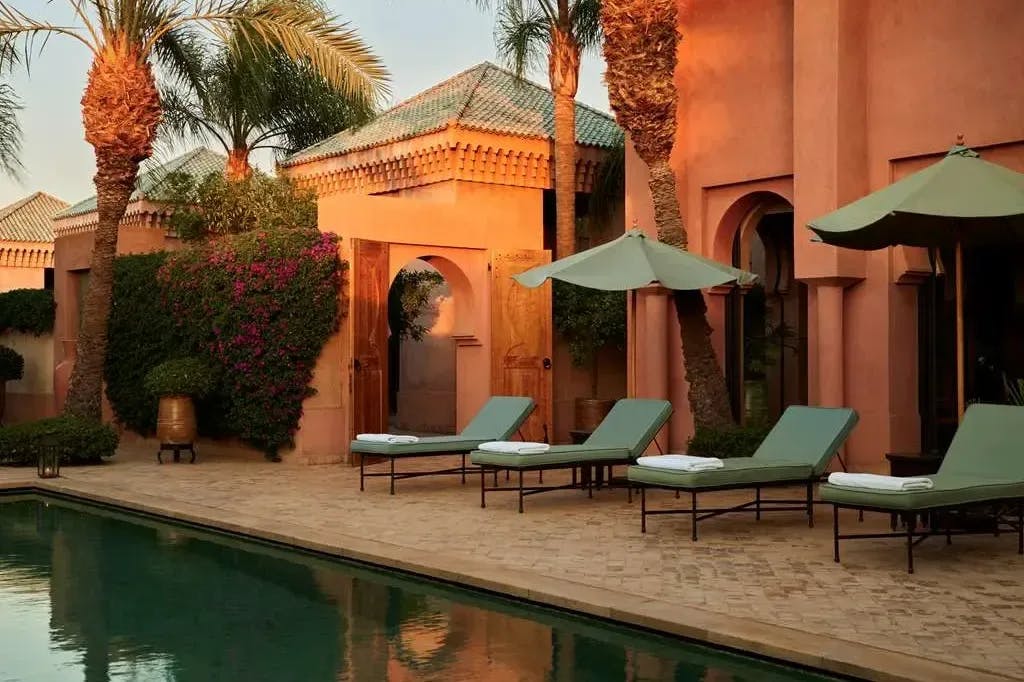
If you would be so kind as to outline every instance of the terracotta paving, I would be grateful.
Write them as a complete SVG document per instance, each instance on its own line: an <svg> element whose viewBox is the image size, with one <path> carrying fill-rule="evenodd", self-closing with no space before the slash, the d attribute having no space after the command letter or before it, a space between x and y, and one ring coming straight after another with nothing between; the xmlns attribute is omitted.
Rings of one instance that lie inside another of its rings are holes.
<svg viewBox="0 0 1024 682"><path fill-rule="evenodd" d="M150 504L179 508L183 505L251 518L254 524L286 523L326 538L334 536L387 543L408 552L522 571L534 577L565 580L635 600L640 597L669 603L681 619L692 608L754 624L784 627L797 634L809 633L994 674L993 679L1024 679L1024 558L1016 554L1016 536L955 538L952 547L933 539L917 548L917 574L906 575L901 542L889 540L844 543L842 564L832 563L830 508L818 508L816 529L808 529L800 513L781 512L756 522L751 515L726 516L701 523L701 541L691 542L686 517L651 518L646 536L639 532L638 503L628 504L624 490L599 490L592 501L579 491L558 491L526 499L526 514L515 513L515 494L492 494L487 509L480 509L475 476L464 488L455 477L400 480L396 497L388 496L386 479L369 480L364 494L358 491L358 471L341 466L307 466L204 457L199 464L157 464L149 454L123 452L112 465L64 470L63 484L123 499L144 495ZM0 484L33 480L34 470L0 468ZM738 499L733 493L702 496L702 506ZM861 527L887 529L888 518L870 515ZM670 493L651 493L652 506L674 502ZM852 513L844 525L858 525Z"/></svg>

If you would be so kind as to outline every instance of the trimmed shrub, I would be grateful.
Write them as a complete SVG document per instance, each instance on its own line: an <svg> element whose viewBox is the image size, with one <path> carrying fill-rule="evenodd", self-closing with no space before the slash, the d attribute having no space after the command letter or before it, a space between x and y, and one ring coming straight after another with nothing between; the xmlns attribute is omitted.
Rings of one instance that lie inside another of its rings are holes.
<svg viewBox="0 0 1024 682"><path fill-rule="evenodd" d="M144 384L147 391L154 396L189 396L200 399L210 393L214 385L210 368L201 360L194 358L179 358L166 361L153 368L146 376Z"/></svg>
<svg viewBox="0 0 1024 682"><path fill-rule="evenodd" d="M108 344L104 372L107 397L119 422L136 433L149 436L155 432L157 413L157 402L144 386L145 377L157 365L166 360L184 355L190 352L170 315L162 307L156 273L168 258L166 253L120 256L115 259L112 304L108 327Z"/></svg>
<svg viewBox="0 0 1024 682"><path fill-rule="evenodd" d="M315 363L327 339L337 330L340 319L339 296L344 263L338 257L336 236L305 229L246 233L225 237L172 254L157 275L165 313L176 323L185 346L221 372L222 380L219 404L230 432L276 459L278 449L291 445L301 416L303 400L314 393L309 385Z"/></svg>
<svg viewBox="0 0 1024 682"><path fill-rule="evenodd" d="M721 429L698 428L688 444L687 453L696 456L702 456L723 458L744 457L752 456L771 429L767 426L746 426Z"/></svg>
<svg viewBox="0 0 1024 682"><path fill-rule="evenodd" d="M118 435L112 426L81 418L62 416L0 428L0 464L13 465L35 465L43 447L50 444L59 447L63 453L62 462L68 464L94 464L114 455L119 441Z"/></svg>
<svg viewBox="0 0 1024 682"><path fill-rule="evenodd" d="M0 332L12 331L32 334L38 336L53 331L56 307L52 291L41 289L16 289L0 294Z"/></svg>
<svg viewBox="0 0 1024 682"><path fill-rule="evenodd" d="M24 365L24 359L18 352L6 346L0 345L0 381L10 381L19 380L23 377Z"/></svg>

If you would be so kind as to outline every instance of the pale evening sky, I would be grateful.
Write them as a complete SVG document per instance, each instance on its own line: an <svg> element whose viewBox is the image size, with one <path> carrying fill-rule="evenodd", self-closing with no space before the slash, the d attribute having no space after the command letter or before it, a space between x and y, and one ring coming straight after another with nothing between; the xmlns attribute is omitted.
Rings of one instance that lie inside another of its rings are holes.
<svg viewBox="0 0 1024 682"><path fill-rule="evenodd" d="M30 74L20 67L10 79L25 106L19 118L24 132L22 159L26 169L20 181L0 176L0 207L35 191L43 190L72 203L94 194L92 183L94 165L92 149L83 139L79 104L85 83L89 54L82 44L65 37L55 35L32 61ZM380 55L392 74L392 103L397 103L483 60L500 62L495 55L492 12L478 9L473 0L327 0L332 10L355 26L365 41ZM578 99L607 112L607 95L602 80L604 67L600 56L590 55L583 60ZM73 22L66 0L9 0L11 5L27 12L33 17L67 25ZM532 72L531 79L546 84L546 71ZM269 158L261 158L261 165L267 166Z"/></svg>

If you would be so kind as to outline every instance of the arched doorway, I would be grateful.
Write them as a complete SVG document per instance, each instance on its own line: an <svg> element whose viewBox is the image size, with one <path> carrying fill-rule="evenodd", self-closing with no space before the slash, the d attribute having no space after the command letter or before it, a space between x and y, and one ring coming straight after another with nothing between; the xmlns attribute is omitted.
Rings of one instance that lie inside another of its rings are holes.
<svg viewBox="0 0 1024 682"><path fill-rule="evenodd" d="M747 289L735 291L729 295L727 322L727 351L726 372L735 416L742 423L748 425L773 424L788 406L807 403L807 286L796 280L794 273L794 225L792 205L780 196L764 192L746 196L739 201L733 214L731 253L733 265L758 274L758 283Z"/></svg>
<svg viewBox="0 0 1024 682"><path fill-rule="evenodd" d="M452 289L442 273L427 260L416 259L404 265L392 280L388 298L388 397L389 427L392 432L431 434L446 434L456 432L457 346L453 335L455 324L455 303Z"/></svg>

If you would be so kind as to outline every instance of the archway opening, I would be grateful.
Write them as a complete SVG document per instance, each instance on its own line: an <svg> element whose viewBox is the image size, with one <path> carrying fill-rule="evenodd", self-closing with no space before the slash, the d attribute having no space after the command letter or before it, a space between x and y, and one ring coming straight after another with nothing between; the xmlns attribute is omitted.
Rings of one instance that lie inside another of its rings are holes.
<svg viewBox="0 0 1024 682"><path fill-rule="evenodd" d="M424 259L413 259L396 274L389 290L388 305L388 391L389 429L394 432L425 435L454 433L456 429L456 380L455 302L453 288L439 270Z"/></svg>
<svg viewBox="0 0 1024 682"><path fill-rule="evenodd" d="M736 226L732 246L732 264L758 275L758 283L748 288L730 293L727 323L727 375L735 418L745 425L772 425L789 405L807 404L807 286L794 277L794 225L792 205L779 197L771 195L756 205Z"/></svg>

